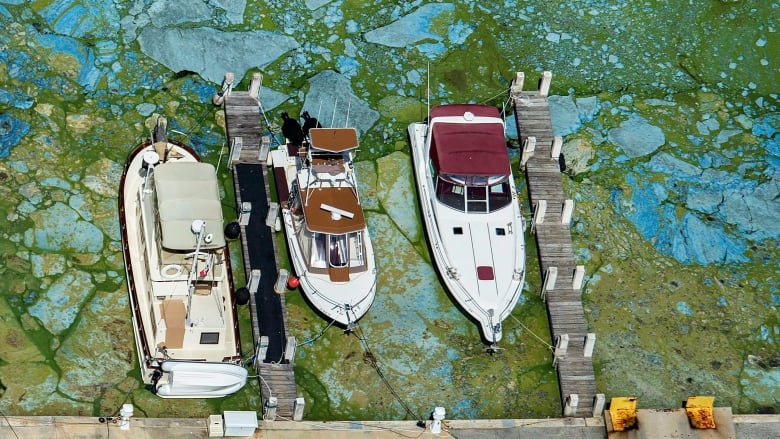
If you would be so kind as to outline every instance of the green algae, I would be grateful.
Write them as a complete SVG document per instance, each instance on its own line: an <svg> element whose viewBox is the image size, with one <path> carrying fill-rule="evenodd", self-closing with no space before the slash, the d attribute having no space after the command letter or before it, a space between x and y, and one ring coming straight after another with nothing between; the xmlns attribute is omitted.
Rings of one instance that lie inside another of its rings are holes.
<svg viewBox="0 0 780 439"><path fill-rule="evenodd" d="M709 146L692 144L685 129L707 113L723 123L741 113L763 112L754 100L776 92L778 72L761 64L778 65L777 33L762 33L761 27L774 24L768 10L755 0L738 4L661 2L651 20L634 20L629 30L616 25L615 16L635 14L619 7L591 12L580 1L568 4L538 3L533 17L525 19L506 11L480 21L465 45L428 64L429 59L415 49L365 48L364 64L352 81L358 95L372 96L383 116L361 139L362 145L378 145L374 153L360 152L381 173L380 157L407 148L405 124L423 119L426 83L399 98L384 88L407 69L430 70L434 89L447 91L433 101L484 101L504 94L513 71L554 71L553 93L565 93L571 88L582 96L599 93L602 101L622 105L620 95L637 93L674 102L675 108L650 106L635 97L634 110L663 128L668 141L662 150L690 160ZM657 253L608 203L610 190L623 187L624 170L642 162L641 158L566 179L567 193L578 198L574 224L575 249L590 253L579 260L589 273L585 291L586 316L598 339L594 356L599 389L609 396L639 395L641 407L673 407L693 393L715 393L717 405L731 405L736 412L750 413L760 406L776 406L778 397L755 370L770 370L777 355L776 344L762 338L762 327L777 339L778 318L769 291L777 282L776 261L780 260L775 241L754 244L748 253L752 263L710 267L686 266ZM80 179L101 174L106 167L92 165L104 159L120 167L128 150L148 133L136 106L149 102L189 133L205 126L221 135L224 115L185 89L186 78L177 78L147 58L134 61L140 71L167 78L162 89L138 87L128 71L106 98L86 95L72 80L73 58L57 55L44 76L64 78L61 90L35 88L9 76L6 63L0 63L4 88L26 90L37 102L32 111L17 113L40 131L13 148L10 160L27 163L33 171L19 172L0 162L0 170L11 177L0 185L0 216L6 220L0 241L3 263L2 339L19 350L0 352L0 395L20 413L108 415L130 400L145 416L203 416L225 409L259 409L259 390L254 380L243 393L221 401L191 402L160 400L142 387L135 363L118 384L102 390L96 401L76 401L56 391L61 374L54 357L71 333L55 338L24 310L33 290L52 284L50 276L38 278L27 269L33 256L20 243L20 236L34 225L30 217L16 213L24 198L16 191L20 186L55 174ZM533 237L529 235L526 300L512 315L531 330L507 320L507 348L496 356L485 355L468 320L438 319L421 337L435 337L465 349L451 369L455 384L440 384L429 392L401 393L417 414L425 414L438 397L467 414L482 417L539 417L559 415L561 407L549 349L541 340L549 340ZM307 419L386 419L406 416L365 358L358 342L333 328L326 331L324 352L296 359L299 387L307 400ZM294 96L284 106L299 108L308 77L335 64L326 56L311 57L310 71L290 70L290 60L280 60L265 69L268 84ZM122 271L121 251L111 242L100 254L62 252L68 263L96 277L107 269ZM327 324L315 315L297 291L287 294L289 320L300 339L316 336ZM96 180L106 193L90 192L88 204L107 240L116 232L110 209L116 180ZM351 0L343 3L342 11L363 11L356 19L364 30L392 22L391 9L378 3L367 5ZM48 49L28 50L24 26L11 25L9 49L33 53L33 63L48 64ZM565 40L557 45L540 37L547 31L533 24L540 18L575 33L579 47ZM393 388L405 390L404 384L422 385L424 370L385 369ZM280 30L285 22L281 11L266 11L244 27ZM735 154L748 156L762 145L746 132L725 144ZM625 114L602 111L593 129L602 135L625 119ZM331 391L323 371L347 362L343 388ZM347 32L313 23L311 40L336 33L335 54ZM245 282L240 248L230 243L237 287ZM247 308L240 309L244 352L252 352ZM113 280L97 282L96 289L124 298L127 292ZM21 363L26 368L25 387L36 389L37 396L9 382ZM423 237L408 240L417 257L430 260ZM595 145L599 156L616 157L622 151L605 141ZM459 5L449 18L474 22L474 11ZM68 191L52 190L42 204L62 201ZM496 407L479 407L480 395L497 395ZM626 65L611 69L603 44ZM222 171L220 177L227 196L232 196L230 173ZM235 201L225 201L226 218L235 218ZM439 303L454 306L440 288L434 292ZM678 303L686 303L694 313L688 316L677 311ZM397 354L390 350L377 358L380 366ZM209 151L204 158L216 164L219 151ZM276 235L281 255L285 254L283 234ZM376 330L391 334L393 326L381 323ZM746 174L761 182L760 167ZM374 212L385 215L389 209L381 202ZM661 175L648 175L647 181L665 182ZM248 6L264 11L265 5L250 1ZM739 159L721 169L737 170ZM381 199L381 189L365 193ZM695 30L679 24L702 23ZM748 35L735 45L734 35ZM445 22L435 24L446 35ZM582 45L594 49L582 56ZM118 328L127 328L128 315ZM674 73L678 64L686 75ZM590 141L595 135L579 132ZM454 331L467 325L466 334ZM765 46L754 44L765 37Z"/></svg>

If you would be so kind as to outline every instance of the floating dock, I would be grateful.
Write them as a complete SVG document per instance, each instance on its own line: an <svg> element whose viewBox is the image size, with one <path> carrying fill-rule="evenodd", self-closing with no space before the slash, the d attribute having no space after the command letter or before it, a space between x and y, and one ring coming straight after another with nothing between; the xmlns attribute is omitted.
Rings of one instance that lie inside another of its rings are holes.
<svg viewBox="0 0 780 439"><path fill-rule="evenodd" d="M273 416L285 419L301 419L303 411L303 398L298 397L292 363L296 340L288 336L284 294L276 294L274 287L278 276L278 251L274 237L277 215L271 202L266 160L271 140L263 135L259 96L262 77L256 74L248 91L232 91L232 84L224 88L219 100L224 105L227 136L230 147L230 154L228 164L232 171L239 217L245 271L250 292L250 302L255 355L254 364L262 394L263 410L271 409Z"/></svg>

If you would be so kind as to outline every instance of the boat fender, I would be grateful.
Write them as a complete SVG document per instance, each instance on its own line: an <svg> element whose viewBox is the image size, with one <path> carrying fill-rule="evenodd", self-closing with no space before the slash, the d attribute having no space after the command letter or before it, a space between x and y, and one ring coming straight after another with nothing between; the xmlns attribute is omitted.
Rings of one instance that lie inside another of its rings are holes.
<svg viewBox="0 0 780 439"><path fill-rule="evenodd" d="M176 264L170 264L163 267L160 271L161 276L165 279L171 280L178 278L181 274L183 270L183 266Z"/></svg>

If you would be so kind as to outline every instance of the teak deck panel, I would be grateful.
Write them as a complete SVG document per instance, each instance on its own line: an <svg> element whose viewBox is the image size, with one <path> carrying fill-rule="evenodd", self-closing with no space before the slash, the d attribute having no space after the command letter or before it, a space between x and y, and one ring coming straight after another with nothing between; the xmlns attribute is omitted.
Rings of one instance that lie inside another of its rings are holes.
<svg viewBox="0 0 780 439"><path fill-rule="evenodd" d="M242 194L258 194L259 205L252 205L249 224L240 228L246 277L250 278L251 271L262 266L260 286L257 293L250 295L252 329L255 348L259 344L261 336L269 336L268 356L255 362L264 407L270 395L277 398L277 416L292 420L297 392L292 364L280 364L281 349L285 349L287 329L284 295L274 294L273 284L277 276L278 249L272 235L265 224L271 197L266 163L261 163L259 157L263 136L259 102L247 92L233 91L224 100L226 130L230 146L240 137L242 148L240 158L232 165L237 208L242 205ZM273 313L272 318L268 318L269 313ZM257 261L258 256L265 260ZM274 251L268 252L269 246Z"/></svg>
<svg viewBox="0 0 780 439"><path fill-rule="evenodd" d="M560 389L561 403L565 406L567 398L575 393L578 397L578 403L574 417L589 417L593 415L594 402L597 392L592 357L584 357L584 343L588 330L581 299L581 290L572 288L576 264L575 263L570 228L561 221L565 197L558 159L551 156L553 135L547 98L534 91L524 91L513 97L514 112L521 148L528 137L535 137L536 141L533 156L526 161L525 173L531 207L535 209L541 199L546 202L544 222L534 225L541 271L543 281L548 268L555 267L557 271L556 286L546 292L546 304L553 345L558 338L565 334L570 338L566 355L558 359L557 368Z"/></svg>

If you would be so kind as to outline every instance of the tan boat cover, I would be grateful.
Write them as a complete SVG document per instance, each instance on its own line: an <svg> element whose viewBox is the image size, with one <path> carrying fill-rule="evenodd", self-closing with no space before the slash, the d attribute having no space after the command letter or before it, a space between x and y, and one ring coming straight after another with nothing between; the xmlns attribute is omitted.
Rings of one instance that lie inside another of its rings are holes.
<svg viewBox="0 0 780 439"><path fill-rule="evenodd" d="M212 234L211 243L201 242L201 249L211 249L225 246L222 209L215 170L211 164L196 162L168 162L154 168L154 181L161 228L162 246L167 249L176 250L195 250L197 237L191 228L193 221L198 219L206 222L206 234Z"/></svg>

